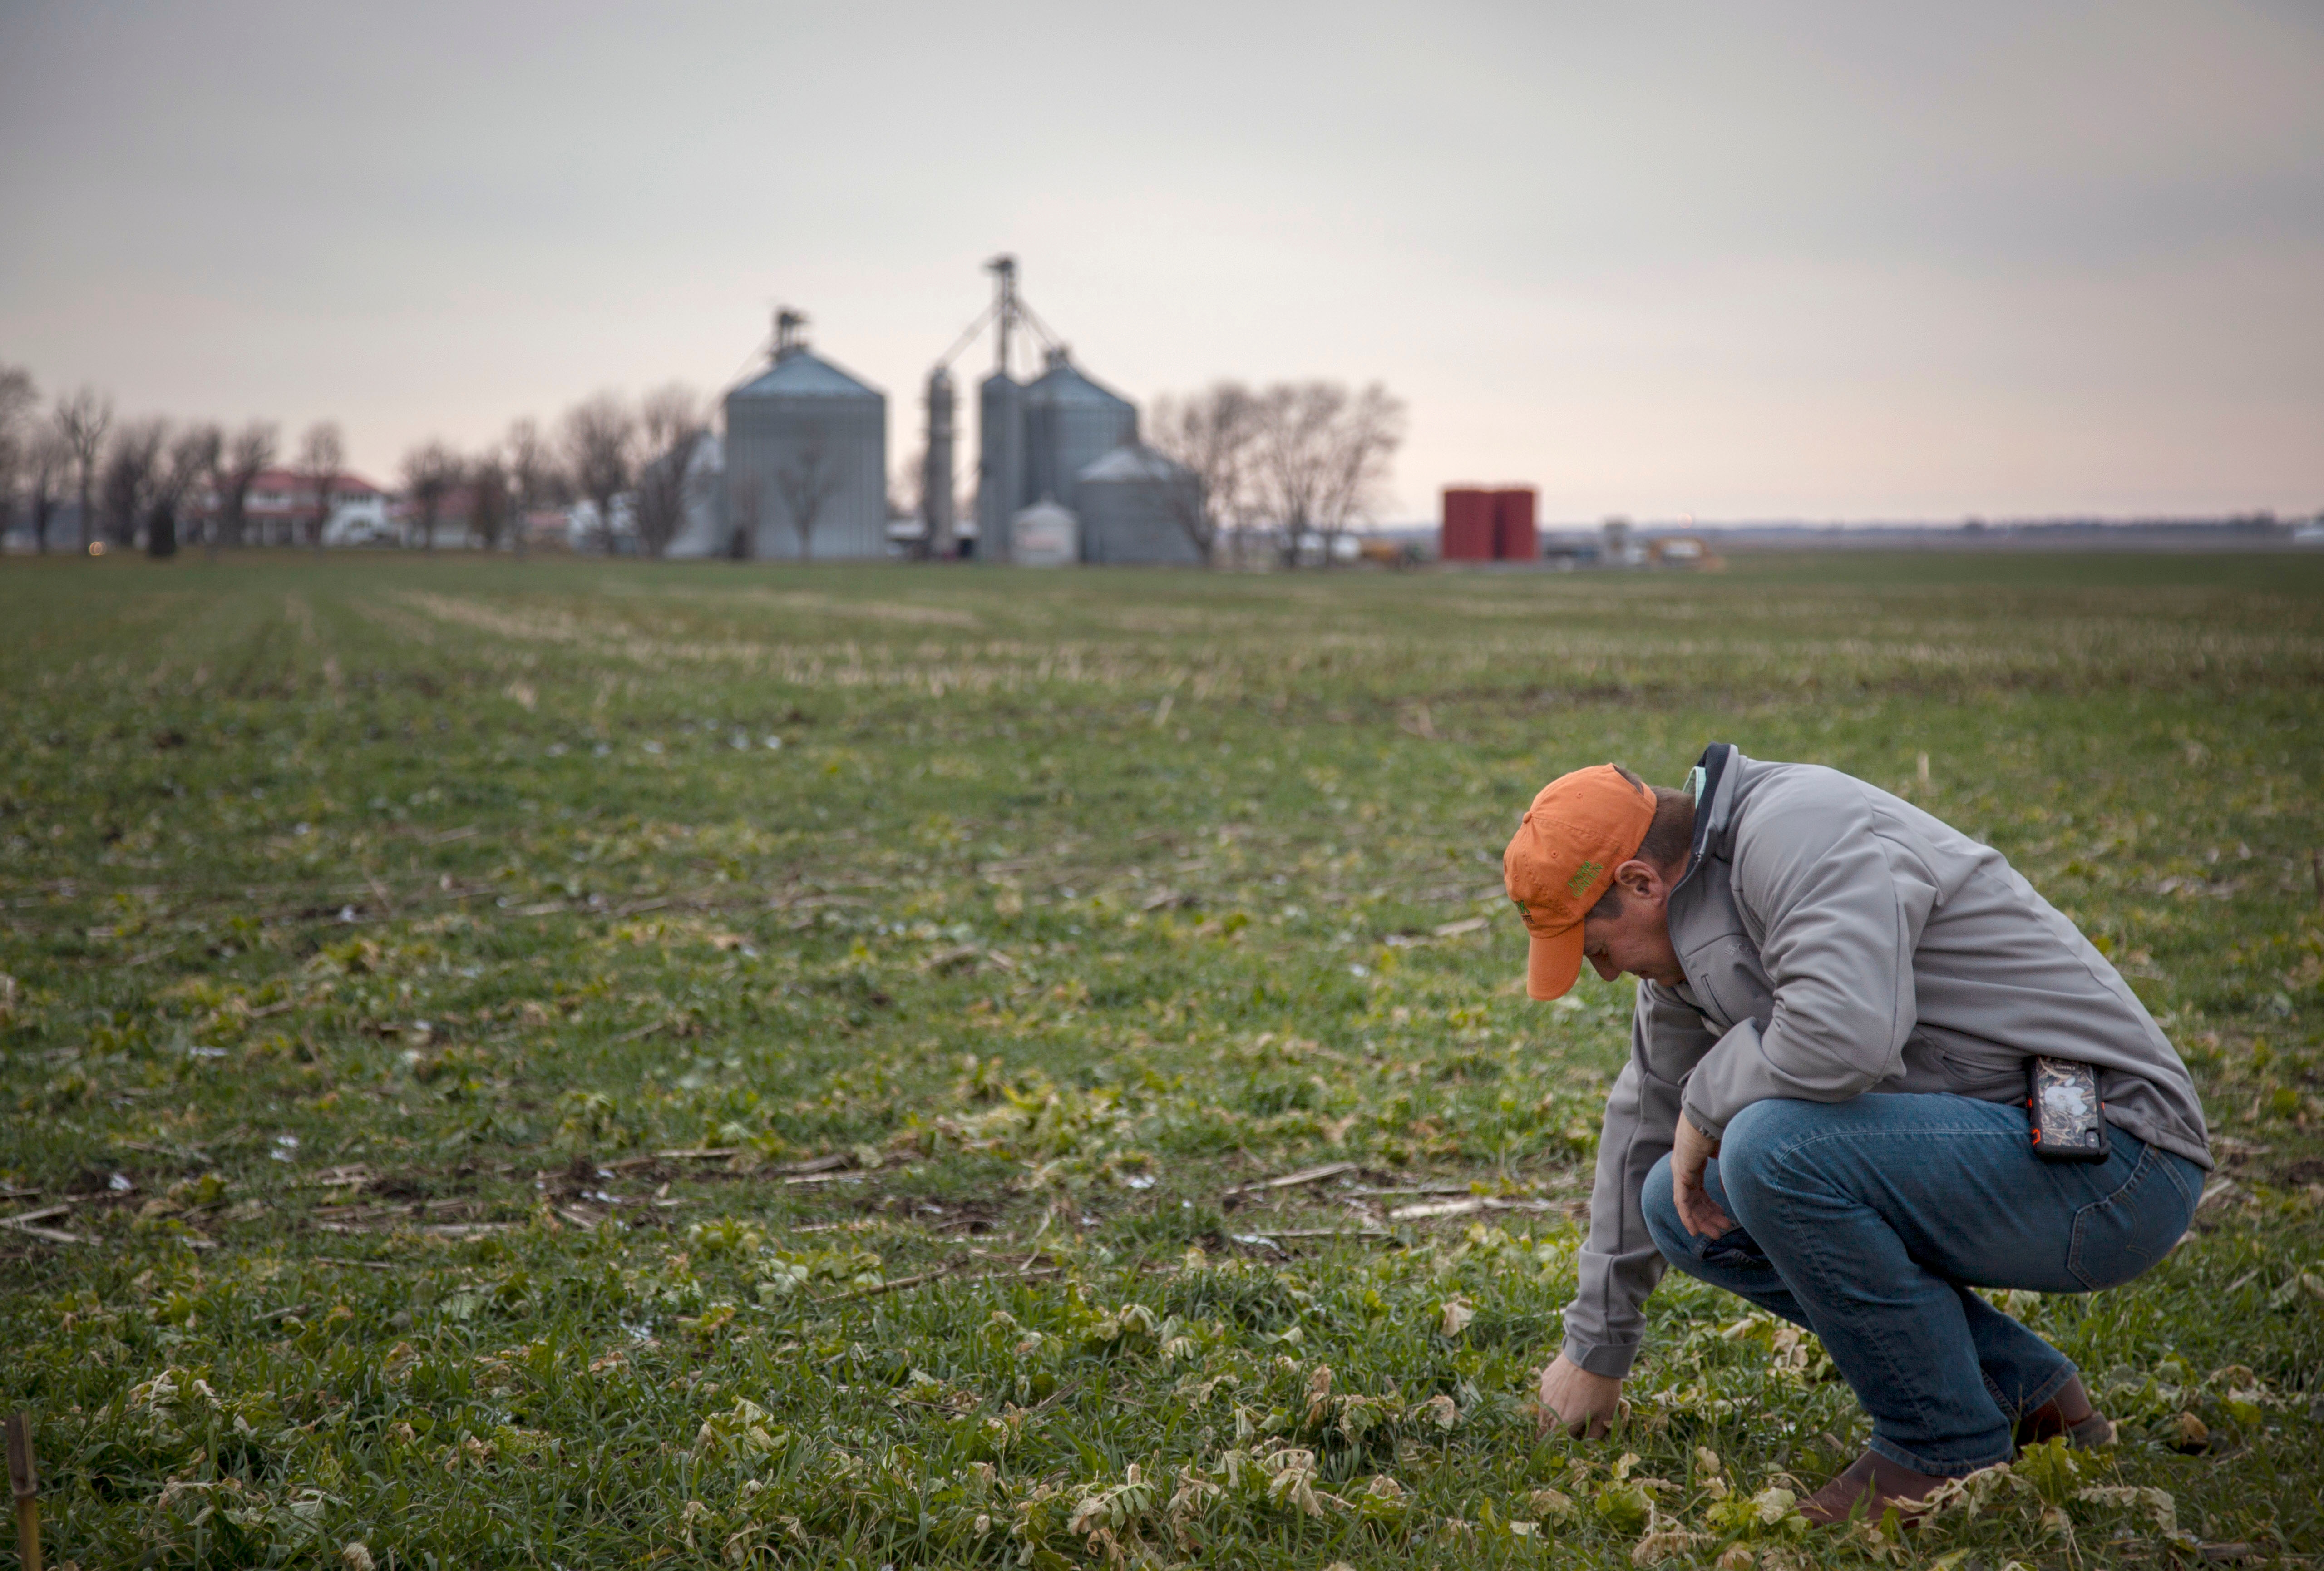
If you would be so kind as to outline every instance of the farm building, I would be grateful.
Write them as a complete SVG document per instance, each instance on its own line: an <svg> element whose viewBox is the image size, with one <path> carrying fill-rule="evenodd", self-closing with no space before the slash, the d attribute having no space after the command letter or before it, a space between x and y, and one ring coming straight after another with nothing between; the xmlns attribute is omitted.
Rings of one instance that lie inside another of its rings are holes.
<svg viewBox="0 0 2324 1571"><path fill-rule="evenodd" d="M1137 441L1139 411L1131 402L1097 383L1072 363L1065 347L1060 346L1047 351L1044 374L1025 388L1021 404L1025 432L1024 504L1052 500L1078 512L1081 472L1110 453Z"/></svg>
<svg viewBox="0 0 2324 1571"><path fill-rule="evenodd" d="M1078 472L1074 491L1081 521L1081 560L1094 564L1177 565L1200 566L1203 560L1186 529L1187 517L1199 504L1198 484L1190 471L1153 448L1133 444L1118 447Z"/></svg>
<svg viewBox="0 0 2324 1571"><path fill-rule="evenodd" d="M1444 561L1534 561L1540 558L1536 520L1536 493L1530 487L1480 488L1451 486L1443 492L1439 559Z"/></svg>
<svg viewBox="0 0 2324 1571"><path fill-rule="evenodd" d="M987 377L980 391L980 527L991 539L1014 541L1011 526L1020 512L1042 504L1054 504L1079 516L1082 472L1117 449L1128 450L1137 439L1137 407L1080 371L1063 347L1047 351L1044 374L1028 384L1019 384L1004 368Z"/></svg>
<svg viewBox="0 0 2324 1571"><path fill-rule="evenodd" d="M986 378L980 390L980 448L979 523L984 538L1013 541L1012 524L1020 513L1039 504L1054 504L1077 515L1081 472L1111 452L1137 442L1137 407L1095 381L1073 364L1065 347L1049 348L1043 374L1028 384L1020 384L1003 366Z"/></svg>
<svg viewBox="0 0 2324 1571"><path fill-rule="evenodd" d="M729 496L724 470L723 439L715 431L701 431L650 462L649 469L676 464L682 467L682 507L680 525L665 548L665 555L673 559L695 559L739 555L728 521Z"/></svg>
<svg viewBox="0 0 2324 1571"><path fill-rule="evenodd" d="M983 549L999 559L1016 559L1016 522L1030 510L1054 505L1074 518L1076 561L1166 564L1197 560L1170 504L1178 488L1192 482L1185 471L1139 444L1138 407L1082 370L1017 294L1015 260L1003 256L989 264L998 282L996 301L937 366L930 378L928 452L950 449L948 362L973 343L988 321L995 333L995 366L980 385L976 517ZM1019 332L1038 335L1045 346L1041 374L1027 383L1012 373L1011 347ZM1055 557L1059 521L1045 510L1039 516L1042 558Z"/></svg>
<svg viewBox="0 0 2324 1571"><path fill-rule="evenodd" d="M1013 562L1024 567L1058 567L1073 565L1081 559L1081 529L1076 515L1056 502L1043 501L1019 511L1010 521Z"/></svg>
<svg viewBox="0 0 2324 1571"><path fill-rule="evenodd" d="M887 555L886 395L809 349L804 339L805 318L788 310L779 314L774 358L766 372L726 394L724 454L728 531L741 533L752 556L762 559L878 559Z"/></svg>

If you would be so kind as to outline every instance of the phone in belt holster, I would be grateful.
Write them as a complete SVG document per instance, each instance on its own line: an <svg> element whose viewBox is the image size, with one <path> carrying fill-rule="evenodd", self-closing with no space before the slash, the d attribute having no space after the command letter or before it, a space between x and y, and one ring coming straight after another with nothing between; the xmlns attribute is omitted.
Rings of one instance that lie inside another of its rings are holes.
<svg viewBox="0 0 2324 1571"><path fill-rule="evenodd" d="M2030 1135L2035 1154L2043 1160L2063 1162L2104 1161L2111 1152L2095 1067L2090 1065L2038 1055L2027 1060Z"/></svg>

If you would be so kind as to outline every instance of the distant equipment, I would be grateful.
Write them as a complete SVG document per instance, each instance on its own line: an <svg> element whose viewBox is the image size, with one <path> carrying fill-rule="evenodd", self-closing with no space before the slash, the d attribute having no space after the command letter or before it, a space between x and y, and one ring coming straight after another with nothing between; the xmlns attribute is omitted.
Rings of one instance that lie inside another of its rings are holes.
<svg viewBox="0 0 2324 1571"><path fill-rule="evenodd" d="M762 374L732 390L725 397L724 467L728 520L739 548L761 559L862 559L886 555L886 395L809 349L805 338L806 316L787 308L778 314L771 363Z"/></svg>
<svg viewBox="0 0 2324 1571"><path fill-rule="evenodd" d="M1440 548L1441 559L1447 561L1537 560L1540 555L1536 517L1536 494L1532 487L1449 487L1443 493Z"/></svg>
<svg viewBox="0 0 2324 1571"><path fill-rule="evenodd" d="M1690 536L1665 536L1653 539L1646 545L1647 559L1652 565L1662 568L1707 572L1725 571L1726 561L1703 538Z"/></svg>
<svg viewBox="0 0 2324 1571"><path fill-rule="evenodd" d="M1634 537L1628 519L1618 516L1606 519L1601 526L1602 544L1599 563L1603 567L1618 568L1645 566L1648 557L1645 545Z"/></svg>

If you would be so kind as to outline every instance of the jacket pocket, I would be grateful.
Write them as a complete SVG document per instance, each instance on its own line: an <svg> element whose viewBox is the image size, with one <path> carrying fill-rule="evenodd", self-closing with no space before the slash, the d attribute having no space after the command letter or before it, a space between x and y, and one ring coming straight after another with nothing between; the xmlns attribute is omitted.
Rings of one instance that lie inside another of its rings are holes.
<svg viewBox="0 0 2324 1571"><path fill-rule="evenodd" d="M1773 990L1747 938L1729 934L1712 942L1693 956L1688 973L1709 1012L1720 1019L1722 1031L1748 1019L1765 1028L1772 1017Z"/></svg>
<svg viewBox="0 0 2324 1571"><path fill-rule="evenodd" d="M2160 1261L2184 1232L2192 1217L2195 1198L2172 1167L2172 1158L2155 1146L2145 1145L2126 1180L2105 1197L2080 1207L2076 1214L2068 1259L2068 1271L2085 1290L2098 1290L2130 1281ZM2118 1128L2110 1132L2117 1142L2129 1140Z"/></svg>
<svg viewBox="0 0 2324 1571"><path fill-rule="evenodd" d="M1980 1100L2017 1102L2026 1095L2025 1055L1997 1048L1974 1048L1960 1042L1931 1042L1950 1091Z"/></svg>

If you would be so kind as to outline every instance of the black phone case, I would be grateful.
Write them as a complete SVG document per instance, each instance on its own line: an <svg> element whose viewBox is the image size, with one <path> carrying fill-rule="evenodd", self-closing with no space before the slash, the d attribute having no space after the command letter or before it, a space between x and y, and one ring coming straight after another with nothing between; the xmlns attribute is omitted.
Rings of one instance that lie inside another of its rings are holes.
<svg viewBox="0 0 2324 1571"><path fill-rule="evenodd" d="M2101 1162L2111 1153L2095 1068L2087 1064L2037 1056L2028 1060L2028 1106L2031 1138L2035 1154L2045 1160L2066 1162Z"/></svg>

